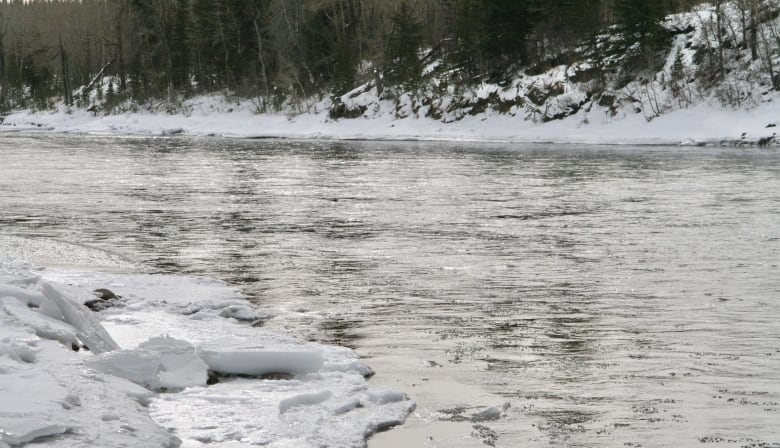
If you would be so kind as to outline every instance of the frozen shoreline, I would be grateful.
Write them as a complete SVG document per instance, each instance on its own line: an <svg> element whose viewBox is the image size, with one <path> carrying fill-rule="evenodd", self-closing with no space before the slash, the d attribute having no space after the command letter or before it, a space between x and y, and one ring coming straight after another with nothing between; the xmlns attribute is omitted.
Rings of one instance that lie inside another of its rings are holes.
<svg viewBox="0 0 780 448"><path fill-rule="evenodd" d="M401 391L368 386L366 378L373 372L350 349L300 342L289 336L249 325L263 313L241 298L234 288L215 280L183 276L113 273L62 268L40 269L27 262L50 249L55 252L64 249L111 264L113 260L92 249L46 240L28 240L0 235L0 395L0 448L20 446L43 441L50 447L128 446L145 447L234 447L257 443L266 446L360 446L374 433L402 423L415 406ZM123 295L114 306L96 314L82 306L96 286L108 287Z"/></svg>
<svg viewBox="0 0 780 448"><path fill-rule="evenodd" d="M765 103L752 110L728 110L704 104L667 113L649 121L640 113L611 118L601 111L581 112L565 119L543 123L527 121L519 116L491 113L465 117L458 121L446 123L428 118L397 118L392 112L393 104L382 104L383 109L372 115L353 119L331 120L322 105L310 113L291 115L269 113L255 114L251 102L229 102L218 96L202 96L187 101L184 113L137 112L105 115L61 108L53 112L22 111L7 115L0 126L0 133L17 132L44 132L118 136L178 136L262 139L380 140L391 141L429 141L627 145L663 145L674 146L709 145L732 146L775 145L777 120L780 115L780 105L774 102Z"/></svg>

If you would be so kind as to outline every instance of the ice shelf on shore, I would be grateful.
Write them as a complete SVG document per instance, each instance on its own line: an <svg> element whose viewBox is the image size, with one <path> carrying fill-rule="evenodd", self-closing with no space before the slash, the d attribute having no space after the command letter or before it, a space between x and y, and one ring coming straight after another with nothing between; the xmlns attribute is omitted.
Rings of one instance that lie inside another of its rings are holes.
<svg viewBox="0 0 780 448"><path fill-rule="evenodd" d="M228 285L211 279L162 275L102 273L59 269L41 269L10 261L6 250L0 262L0 447L31 445L54 447L149 447L200 446L229 447L255 444L274 447L363 446L371 433L402 423L415 406L402 392L369 387L366 378L373 371L359 360L351 349L301 342L287 335L250 326L246 318L262 314ZM122 295L110 308L96 314L82 304L95 298L91 291L102 286Z"/></svg>

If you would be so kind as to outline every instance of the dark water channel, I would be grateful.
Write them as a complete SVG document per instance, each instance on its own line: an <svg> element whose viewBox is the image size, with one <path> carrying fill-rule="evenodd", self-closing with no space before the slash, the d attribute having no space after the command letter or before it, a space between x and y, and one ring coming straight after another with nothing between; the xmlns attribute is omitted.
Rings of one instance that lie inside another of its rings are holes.
<svg viewBox="0 0 780 448"><path fill-rule="evenodd" d="M75 242L118 252L153 271L206 275L233 282L272 316L263 324L319 341L353 347L379 372L375 380L406 391L420 405L406 427L377 437L376 446L591 446L670 447L689 446L780 447L780 152L770 149L540 146L471 144L196 140L0 135L0 233Z"/></svg>

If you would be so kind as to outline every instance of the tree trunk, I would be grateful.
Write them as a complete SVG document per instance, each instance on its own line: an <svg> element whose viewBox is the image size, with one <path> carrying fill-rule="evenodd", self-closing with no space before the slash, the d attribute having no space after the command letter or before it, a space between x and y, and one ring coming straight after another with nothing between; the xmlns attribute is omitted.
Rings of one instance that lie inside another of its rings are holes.
<svg viewBox="0 0 780 448"><path fill-rule="evenodd" d="M264 92L263 93L264 96L268 96L270 93L270 88L268 78L268 72L265 60L264 52L265 52L263 41L262 33L258 23L258 18L256 17L253 21L254 28L256 33L257 45L257 51L258 61L260 68L262 79Z"/></svg>
<svg viewBox="0 0 780 448"><path fill-rule="evenodd" d="M770 79L773 90L780 90L780 79L776 75L773 59L772 45L771 45L768 37L762 27L761 32L761 38L766 54L765 58L766 58L767 69Z"/></svg>
<svg viewBox="0 0 780 448"><path fill-rule="evenodd" d="M6 103L8 86L6 77L5 56L4 39L7 32L7 27L5 24L5 18L0 14L0 111L4 109Z"/></svg>
<svg viewBox="0 0 780 448"><path fill-rule="evenodd" d="M759 58L758 43L758 25L756 16L758 12L757 8L755 4L751 2L749 13L748 42L751 52L751 56L752 60L756 60Z"/></svg>
<svg viewBox="0 0 780 448"><path fill-rule="evenodd" d="M68 58L67 53L60 37L59 43L62 71L62 79L63 97L65 104L69 107L73 105L72 92L70 82L70 78Z"/></svg>
<svg viewBox="0 0 780 448"><path fill-rule="evenodd" d="M381 75L379 70L375 69L374 70L374 79L377 91L377 95L381 100L384 90L384 86L383 84Z"/></svg>
<svg viewBox="0 0 780 448"><path fill-rule="evenodd" d="M722 0L718 0L715 2L716 14L716 37L718 45L718 66L719 78L722 79L725 73L724 60L723 23L723 15L724 11L723 9Z"/></svg>
<svg viewBox="0 0 780 448"><path fill-rule="evenodd" d="M117 43L118 73L120 80L120 85L119 87L121 91L126 91L126 75L124 55L123 32L122 23L126 9L126 3L122 2L119 13L117 14L116 23Z"/></svg>
<svg viewBox="0 0 780 448"><path fill-rule="evenodd" d="M86 91L90 90L95 84L97 84L109 68L116 60L118 56L114 56L111 60L102 67L100 71L96 74L88 85L83 89Z"/></svg>

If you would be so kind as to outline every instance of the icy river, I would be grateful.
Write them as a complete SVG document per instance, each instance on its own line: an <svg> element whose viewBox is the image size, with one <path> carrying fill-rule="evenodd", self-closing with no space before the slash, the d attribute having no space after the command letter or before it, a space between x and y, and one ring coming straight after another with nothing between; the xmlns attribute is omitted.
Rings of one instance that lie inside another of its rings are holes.
<svg viewBox="0 0 780 448"><path fill-rule="evenodd" d="M696 148L298 141L3 135L0 144L0 234L70 242L119 254L142 271L211 276L236 285L268 315L256 325L317 342L353 348L377 373L370 383L404 391L418 406L404 426L373 437L370 447L771 447L780 447L780 152L774 149ZM63 256L39 259L43 265L90 264Z"/></svg>

